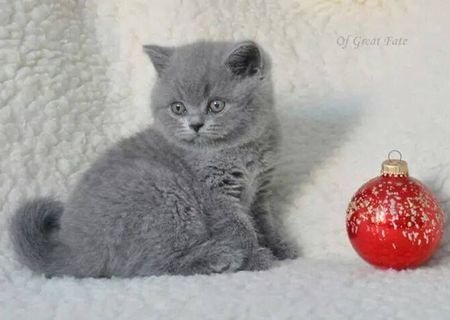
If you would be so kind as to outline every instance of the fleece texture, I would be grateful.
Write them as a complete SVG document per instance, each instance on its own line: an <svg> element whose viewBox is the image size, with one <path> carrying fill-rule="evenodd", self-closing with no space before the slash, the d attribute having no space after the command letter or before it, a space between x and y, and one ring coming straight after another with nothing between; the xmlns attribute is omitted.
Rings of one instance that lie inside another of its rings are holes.
<svg viewBox="0 0 450 320"><path fill-rule="evenodd" d="M368 0L239 0L154 1L144 0L77 1L73 0L8 0L0 2L0 319L369 319L448 319L450 315L450 242L448 229L439 250L428 264L419 269L398 272L377 270L360 260L350 245L345 231L345 209L352 195L361 184L378 174L380 164L390 149L400 149L409 162L411 174L428 185L437 195L445 210L449 209L450 185L450 44L448 40L450 3L446 1ZM6 232L9 217L22 199L38 196L55 195L63 201L82 173L106 147L152 123L147 97L156 74L142 50L142 44L177 45L199 39L230 40L255 39L272 55L277 109L281 119L285 138L279 193L285 202L282 217L291 236L301 248L301 257L294 261L282 262L270 271L191 277L153 277L122 280L57 278L49 279L33 274L17 262Z"/></svg>

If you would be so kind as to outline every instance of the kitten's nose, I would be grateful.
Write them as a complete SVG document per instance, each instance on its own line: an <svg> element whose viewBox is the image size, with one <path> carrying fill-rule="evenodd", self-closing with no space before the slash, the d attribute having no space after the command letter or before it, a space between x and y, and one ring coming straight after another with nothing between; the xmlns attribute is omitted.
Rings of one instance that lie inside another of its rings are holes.
<svg viewBox="0 0 450 320"><path fill-rule="evenodd" d="M199 131L201 127L203 127L204 124L202 123L191 123L193 124L189 124L189 127L196 132L198 132Z"/></svg>

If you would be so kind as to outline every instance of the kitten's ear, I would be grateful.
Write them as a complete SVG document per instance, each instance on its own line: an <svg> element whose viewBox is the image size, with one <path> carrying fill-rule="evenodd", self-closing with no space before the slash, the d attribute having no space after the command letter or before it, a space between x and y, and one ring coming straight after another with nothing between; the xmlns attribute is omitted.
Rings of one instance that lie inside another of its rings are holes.
<svg viewBox="0 0 450 320"><path fill-rule="evenodd" d="M261 77L262 76L264 64L263 55L260 49L256 43L251 41L245 41L239 43L235 45L227 56L225 61L225 65L229 68L234 75L241 77L245 77L252 76L259 73Z"/></svg>
<svg viewBox="0 0 450 320"><path fill-rule="evenodd" d="M169 65L170 59L174 51L174 48L169 47L165 47L154 45L144 45L143 48L144 52L149 56L159 76L161 74L165 68Z"/></svg>

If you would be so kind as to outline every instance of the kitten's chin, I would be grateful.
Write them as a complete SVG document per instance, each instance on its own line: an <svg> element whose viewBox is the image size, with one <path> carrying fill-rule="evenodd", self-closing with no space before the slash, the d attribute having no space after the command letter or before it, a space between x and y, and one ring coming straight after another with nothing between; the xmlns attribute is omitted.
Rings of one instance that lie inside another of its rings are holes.
<svg viewBox="0 0 450 320"><path fill-rule="evenodd" d="M213 149L211 148L218 149L223 148L228 145L230 145L223 139L219 139L215 138L215 139L205 136L200 135L197 135L190 137L187 139L181 139L177 140L177 144L178 144L183 147L191 149L193 148L204 149Z"/></svg>
<svg viewBox="0 0 450 320"><path fill-rule="evenodd" d="M215 137L213 138L203 135L195 135L181 139L177 137L171 136L166 136L166 138L172 143L181 148L189 150L196 149L201 150L210 149L208 150L214 149L218 150L219 149L223 149L231 146L236 144L224 138L219 138Z"/></svg>

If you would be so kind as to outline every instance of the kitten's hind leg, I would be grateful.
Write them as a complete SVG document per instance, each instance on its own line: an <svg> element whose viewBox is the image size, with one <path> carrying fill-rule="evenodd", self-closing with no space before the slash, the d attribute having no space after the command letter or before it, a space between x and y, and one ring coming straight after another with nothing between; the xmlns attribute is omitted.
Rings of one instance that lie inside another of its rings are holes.
<svg viewBox="0 0 450 320"><path fill-rule="evenodd" d="M270 250L259 246L255 230L253 224L248 215L243 213L239 205L235 203L224 203L219 200L214 202L214 207L205 208L208 212L207 219L208 236L193 243L188 247L173 252L164 260L166 265L162 267L156 268L152 266L150 260L148 265L144 265L138 273L142 275L147 275L147 270L151 271L156 269L165 270L165 273L187 275L232 272L240 270L261 270L268 269L272 264L274 258Z"/></svg>
<svg viewBox="0 0 450 320"><path fill-rule="evenodd" d="M259 270L269 268L273 260L273 255L259 246L252 219L236 199L230 199L225 195L210 190L207 198L201 204L194 201L185 201L179 191L176 195L177 201L172 205L166 205L170 202L165 202L164 209L157 217L173 216L174 219L164 218L163 223L159 223L159 227L155 228L158 223L152 223L153 234L159 234L157 242L151 242L148 247L158 247L158 254L152 253L148 255L143 255L144 262L134 271L139 275L174 274L188 275L195 274L205 274L231 272L242 270ZM179 215L185 212L191 212L181 220Z"/></svg>
<svg viewBox="0 0 450 320"><path fill-rule="evenodd" d="M171 272L170 273L187 275L194 274L201 274L222 273L233 272L241 270L265 270L271 267L275 258L271 251L267 248L257 246L250 250L233 246L226 242L222 242L215 240L209 240L192 248L187 254L182 257L178 257L174 260L174 264L168 268Z"/></svg>
<svg viewBox="0 0 450 320"><path fill-rule="evenodd" d="M181 251L176 251L158 261L150 257L136 270L136 274L140 276L160 275L165 274L183 275L206 274L232 272L242 269L246 256L245 251L241 249L229 246L229 244L212 239L207 239ZM159 263L164 260L163 264Z"/></svg>

